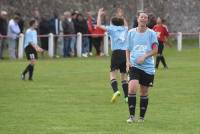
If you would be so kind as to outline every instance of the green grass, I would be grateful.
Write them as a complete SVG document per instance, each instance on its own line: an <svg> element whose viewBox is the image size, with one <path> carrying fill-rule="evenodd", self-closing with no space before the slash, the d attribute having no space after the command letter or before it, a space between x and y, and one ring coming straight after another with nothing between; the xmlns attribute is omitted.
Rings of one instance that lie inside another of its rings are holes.
<svg viewBox="0 0 200 134"><path fill-rule="evenodd" d="M8 60L0 61L0 134L196 134L200 133L200 105L199 101L200 97L200 49L186 49L181 52L177 52L174 48L171 49L167 48L165 54L169 69L165 70L160 67L156 74L154 85L150 92L150 102L146 117L146 121L143 123L126 124L126 120L128 116L128 107L123 101L123 96L116 105L110 103L112 92L109 82L109 71L110 57L94 57L86 59L82 58L62 59L51 59L39 60L35 68L34 81L32 82L19 80L19 75L26 65L26 60L10 61ZM137 115L139 113L137 104ZM121 92L120 80L119 85ZM137 102L139 104L139 96Z"/></svg>
<svg viewBox="0 0 200 134"><path fill-rule="evenodd" d="M195 48L199 48L199 41L198 37L188 38L190 37L185 37L183 36L182 44L182 48L183 50L186 49ZM173 48L177 48L177 42L176 38L173 37L174 38L170 37L172 38L169 38L169 42L172 44Z"/></svg>

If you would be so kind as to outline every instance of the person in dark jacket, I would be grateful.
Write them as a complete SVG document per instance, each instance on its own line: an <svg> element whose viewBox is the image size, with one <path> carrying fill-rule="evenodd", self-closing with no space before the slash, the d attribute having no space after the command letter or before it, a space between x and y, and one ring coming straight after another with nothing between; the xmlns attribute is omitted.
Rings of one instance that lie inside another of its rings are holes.
<svg viewBox="0 0 200 134"><path fill-rule="evenodd" d="M50 32L50 28L49 21L46 15L44 15L41 19L40 23L39 24L39 34L42 35L48 35ZM48 37L40 37L41 45L42 49L43 49L47 51L48 49Z"/></svg>
<svg viewBox="0 0 200 134"><path fill-rule="evenodd" d="M75 27L76 33L80 33L79 32L83 34L87 34L89 33L86 19L85 19L81 13L77 14L77 20L75 22ZM83 36L82 39L82 56L84 57L88 57L89 49L89 41L88 36Z"/></svg>
<svg viewBox="0 0 200 134"><path fill-rule="evenodd" d="M0 16L0 59L3 59L3 51L6 44L6 38L2 36L6 36L7 35L7 31L8 23L6 17L7 19L7 12L5 11L1 11Z"/></svg>

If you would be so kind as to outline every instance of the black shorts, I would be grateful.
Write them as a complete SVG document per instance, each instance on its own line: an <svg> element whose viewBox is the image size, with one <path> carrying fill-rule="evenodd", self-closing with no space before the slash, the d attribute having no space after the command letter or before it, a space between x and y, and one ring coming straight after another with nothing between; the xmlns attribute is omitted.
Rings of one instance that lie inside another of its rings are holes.
<svg viewBox="0 0 200 134"><path fill-rule="evenodd" d="M115 50L112 52L111 63L110 67L111 71L114 71L119 69L120 71L120 73L126 73L126 51L124 50Z"/></svg>
<svg viewBox="0 0 200 134"><path fill-rule="evenodd" d="M28 60L31 60L38 59L38 56L36 50L30 45L28 45L25 49L26 56Z"/></svg>
<svg viewBox="0 0 200 134"><path fill-rule="evenodd" d="M139 69L135 67L130 67L129 72L130 80L139 80L139 84L144 86L151 87L153 86L154 76L154 75L147 74L147 73L142 70Z"/></svg>
<svg viewBox="0 0 200 134"><path fill-rule="evenodd" d="M158 54L162 55L164 49L164 45L163 42L159 41L158 50Z"/></svg>

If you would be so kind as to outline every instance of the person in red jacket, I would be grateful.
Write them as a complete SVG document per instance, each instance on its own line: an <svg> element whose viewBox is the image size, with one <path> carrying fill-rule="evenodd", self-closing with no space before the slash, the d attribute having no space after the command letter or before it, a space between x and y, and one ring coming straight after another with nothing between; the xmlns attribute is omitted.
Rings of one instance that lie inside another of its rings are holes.
<svg viewBox="0 0 200 134"><path fill-rule="evenodd" d="M101 48L101 44L103 40L103 35L104 37L105 30L101 28L96 26L96 24L93 24L92 16L89 14L88 15L88 19L87 21L89 33L93 35L91 35L92 43L94 46L96 50L96 55L99 56L100 56L101 51L100 46Z"/></svg>
<svg viewBox="0 0 200 134"><path fill-rule="evenodd" d="M153 28L153 30L157 33L158 43L159 41L158 49L158 53L156 59L156 63L155 68L158 68L160 61L161 61L165 69L169 68L168 67L166 63L165 59L163 55L164 45L164 43L169 35L168 31L165 25L163 25L163 23L160 17L157 18L157 23Z"/></svg>

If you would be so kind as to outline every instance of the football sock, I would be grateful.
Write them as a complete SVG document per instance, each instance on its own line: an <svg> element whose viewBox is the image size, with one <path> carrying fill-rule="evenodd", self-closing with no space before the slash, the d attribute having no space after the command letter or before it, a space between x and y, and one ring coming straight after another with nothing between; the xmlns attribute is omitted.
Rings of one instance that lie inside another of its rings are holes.
<svg viewBox="0 0 200 134"><path fill-rule="evenodd" d="M29 80L32 80L33 73L34 69L34 65L30 65L29 74Z"/></svg>
<svg viewBox="0 0 200 134"><path fill-rule="evenodd" d="M161 56L160 59L164 67L167 67L164 56Z"/></svg>
<svg viewBox="0 0 200 134"><path fill-rule="evenodd" d="M122 87L124 92L124 96L125 98L128 97L128 84L126 80L123 80L122 83Z"/></svg>
<svg viewBox="0 0 200 134"><path fill-rule="evenodd" d="M111 85L114 92L118 91L118 87L116 79L112 79L111 81Z"/></svg>
<svg viewBox="0 0 200 134"><path fill-rule="evenodd" d="M160 56L157 56L156 59L156 64L155 68L158 68L160 60L161 60Z"/></svg>
<svg viewBox="0 0 200 134"><path fill-rule="evenodd" d="M27 66L23 72L22 74L24 75L30 70L31 66L31 64L27 65Z"/></svg>
<svg viewBox="0 0 200 134"><path fill-rule="evenodd" d="M140 118L144 118L147 108L148 104L148 96L140 96Z"/></svg>
<svg viewBox="0 0 200 134"><path fill-rule="evenodd" d="M131 115L135 116L135 112L136 102L136 94L128 94L128 101L129 111L130 115Z"/></svg>

